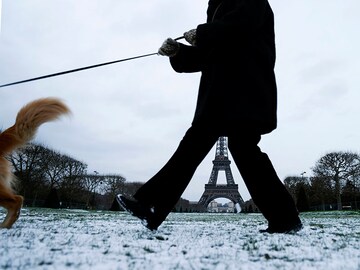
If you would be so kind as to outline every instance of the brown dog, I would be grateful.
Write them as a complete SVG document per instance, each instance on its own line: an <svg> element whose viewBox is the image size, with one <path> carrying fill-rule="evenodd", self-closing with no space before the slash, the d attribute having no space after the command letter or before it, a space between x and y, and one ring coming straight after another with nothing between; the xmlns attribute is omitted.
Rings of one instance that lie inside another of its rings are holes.
<svg viewBox="0 0 360 270"><path fill-rule="evenodd" d="M2 223L0 223L0 228L10 228L18 218L19 216L23 201L23 196L15 195L11 184L14 182L14 176L11 172L11 167L10 162L5 158L13 151L22 146L23 146L33 138L39 126L44 123L54 120L64 114L70 113L68 107L59 100L55 98L46 98L33 101L25 106L18 112L15 124L0 134L0 206L4 207L7 211L7 215Z"/></svg>

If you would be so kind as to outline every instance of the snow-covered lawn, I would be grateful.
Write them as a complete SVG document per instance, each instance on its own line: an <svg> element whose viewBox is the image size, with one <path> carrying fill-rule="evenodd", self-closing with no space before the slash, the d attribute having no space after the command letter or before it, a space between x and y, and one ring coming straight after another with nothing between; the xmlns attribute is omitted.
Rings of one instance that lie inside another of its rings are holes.
<svg viewBox="0 0 360 270"><path fill-rule="evenodd" d="M347 269L360 270L360 212L334 212L301 214L305 226L303 230L294 235L271 234L260 234L258 230L266 227L266 222L260 214L208 214L172 213L157 232L150 232L135 219L126 213L118 212L38 209L28 208L22 210L21 217L11 230L0 230L0 269L152 269L215 269L219 270L232 269L286 269L295 270L314 269L339 270ZM4 218L4 212L0 210L0 218Z"/></svg>

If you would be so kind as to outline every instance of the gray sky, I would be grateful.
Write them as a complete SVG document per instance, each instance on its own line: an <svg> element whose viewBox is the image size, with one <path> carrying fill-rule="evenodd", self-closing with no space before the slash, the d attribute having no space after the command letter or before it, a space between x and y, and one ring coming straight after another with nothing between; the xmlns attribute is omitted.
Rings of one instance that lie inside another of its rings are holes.
<svg viewBox="0 0 360 270"><path fill-rule="evenodd" d="M194 112L200 74L177 74L172 70L166 57L154 56L49 79L0 89L1 110L0 128L4 129L13 124L17 111L26 103L37 98L53 96L63 99L72 109L72 117L41 126L36 140L88 164L88 172L120 173L130 181L145 181L158 171L171 156L190 124ZM320 157L330 151L347 150L358 152L360 148L359 139L360 128L358 124L360 92L359 62L360 58L359 18L360 0L306 0L298 1L269 0L275 14L277 53L276 73L278 86L278 129L269 135L264 136L260 146L271 158L280 178L307 172L306 176L311 176L311 168ZM134 1L114 0L3 0L1 12L0 63L0 84L6 83L89 65L155 52L166 37L178 37L205 21L207 1L179 0L138 0ZM213 148L195 174L183 197L195 201L199 199L209 178L215 153ZM233 162L231 166L235 181L240 185L240 192L245 200L249 199L249 194ZM225 181L225 175L220 174L219 183Z"/></svg>

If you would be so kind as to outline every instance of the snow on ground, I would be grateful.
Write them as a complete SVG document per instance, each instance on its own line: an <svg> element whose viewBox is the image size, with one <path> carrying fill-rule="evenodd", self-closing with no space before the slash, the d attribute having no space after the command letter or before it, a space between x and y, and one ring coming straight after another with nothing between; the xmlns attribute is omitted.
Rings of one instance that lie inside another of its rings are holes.
<svg viewBox="0 0 360 270"><path fill-rule="evenodd" d="M216 214L172 213L157 232L150 232L134 218L123 212L82 211L78 210L56 210L27 208L22 210L21 217L12 229L0 229L0 269L152 269L213 269L217 270L234 269L252 270L257 269L292 269L360 270L360 212L340 212L308 213L301 216L305 226L303 230L294 235L272 234L262 234L257 231L267 225L261 214ZM2 210L0 218L5 217Z"/></svg>

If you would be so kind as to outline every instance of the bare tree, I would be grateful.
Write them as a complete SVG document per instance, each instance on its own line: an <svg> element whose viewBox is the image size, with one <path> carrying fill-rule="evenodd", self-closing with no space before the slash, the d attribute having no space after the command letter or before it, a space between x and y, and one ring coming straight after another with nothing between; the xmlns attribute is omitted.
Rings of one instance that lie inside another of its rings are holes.
<svg viewBox="0 0 360 270"><path fill-rule="evenodd" d="M299 188L302 186L307 186L309 185L309 181L307 177L293 176L289 176L285 178L284 183L285 186L293 197L296 202L297 198L296 196L299 191Z"/></svg>
<svg viewBox="0 0 360 270"><path fill-rule="evenodd" d="M360 167L360 158L358 154L350 152L331 152L322 157L320 160L318 160L313 170L314 176L318 178L327 180L331 182L334 189L337 203L338 210L342 209L341 195L341 191L346 182L353 180L355 176L359 175Z"/></svg>
<svg viewBox="0 0 360 270"><path fill-rule="evenodd" d="M59 188L61 185L61 181L63 180L65 173L65 169L66 163L63 158L61 154L57 151L48 149L47 153L45 154L43 158L44 166L44 174L46 175L46 179L48 183L50 189L55 188Z"/></svg>
<svg viewBox="0 0 360 270"><path fill-rule="evenodd" d="M103 193L110 195L113 198L118 194L123 192L125 187L125 183L126 179L123 176L115 174L111 174L109 175L104 175L103 180L104 185L103 188Z"/></svg>
<svg viewBox="0 0 360 270"><path fill-rule="evenodd" d="M74 203L79 203L82 199L83 184L82 181L83 177L86 173L87 164L83 163L68 156L63 156L64 169L64 173L63 178L61 182L61 199L67 201L68 205Z"/></svg>
<svg viewBox="0 0 360 270"><path fill-rule="evenodd" d="M37 144L30 144L26 147L18 150L13 153L9 158L13 168L13 171L16 176L18 180L16 188L19 193L20 194L26 197L32 197L36 199L38 193L42 191L40 187L44 184L45 175L44 177L43 162L43 157L47 150L44 146Z"/></svg>
<svg viewBox="0 0 360 270"><path fill-rule="evenodd" d="M330 203L331 203L334 197L333 194L334 194L333 190L331 186L331 181L329 181L329 179L322 177L312 177L310 178L311 186L309 194L310 192L310 203L315 206L321 206L321 210L326 211L325 204Z"/></svg>
<svg viewBox="0 0 360 270"><path fill-rule="evenodd" d="M95 195L100 189L101 191L101 186L103 185L102 178L103 180L103 176L99 175L97 173L93 174L87 174L82 176L82 186L86 192L86 206L89 210L95 207Z"/></svg>
<svg viewBox="0 0 360 270"><path fill-rule="evenodd" d="M62 189L63 191L67 190L67 198L71 198L75 192L79 192L82 187L81 184L80 179L85 173L87 165L70 157L48 148L39 144L29 144L28 146L18 150L11 155L9 159L13 166L15 174L19 180L18 193L24 196L28 199L32 199L34 203L37 199L44 200L52 189Z"/></svg>
<svg viewBox="0 0 360 270"><path fill-rule="evenodd" d="M310 188L310 183L308 178L303 176L290 176L286 178L285 178L284 182L285 186L288 190L292 196L295 202L297 207L300 212L309 210L309 204L308 195Z"/></svg>
<svg viewBox="0 0 360 270"><path fill-rule="evenodd" d="M122 176L117 174L110 174L108 175L104 175L103 178L101 187L100 192L103 196L103 208L105 209L109 209L114 211L120 210L119 206L116 200L116 195L120 193L124 193L125 187L125 183L126 179Z"/></svg>

